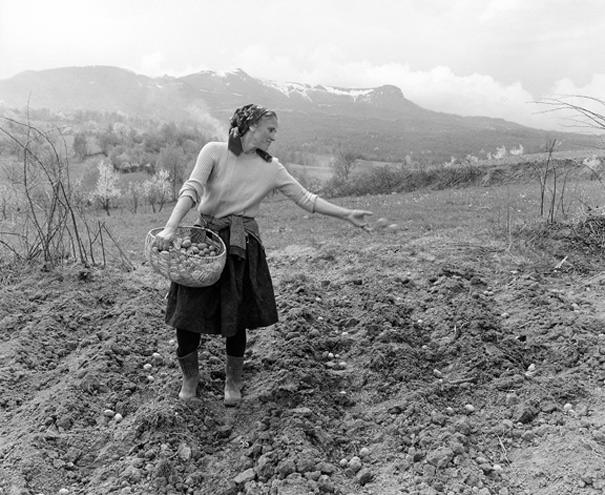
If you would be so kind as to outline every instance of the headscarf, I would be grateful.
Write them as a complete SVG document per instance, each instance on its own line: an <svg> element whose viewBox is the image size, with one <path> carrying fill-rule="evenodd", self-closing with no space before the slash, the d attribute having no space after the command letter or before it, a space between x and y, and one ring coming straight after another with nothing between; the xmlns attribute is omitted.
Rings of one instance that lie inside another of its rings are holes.
<svg viewBox="0 0 605 495"><path fill-rule="evenodd" d="M228 145L228 149L238 157L243 151L241 138L250 128L254 124L266 114L271 112L266 107L254 104L249 104L236 109L230 120L230 127ZM257 148L256 151L264 160L271 163L272 156L263 150Z"/></svg>

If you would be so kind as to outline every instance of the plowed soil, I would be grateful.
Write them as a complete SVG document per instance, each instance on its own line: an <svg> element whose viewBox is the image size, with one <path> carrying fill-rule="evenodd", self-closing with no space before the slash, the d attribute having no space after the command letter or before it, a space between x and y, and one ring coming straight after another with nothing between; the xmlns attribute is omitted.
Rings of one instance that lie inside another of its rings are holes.
<svg viewBox="0 0 605 495"><path fill-rule="evenodd" d="M169 284L146 265L139 252L133 255L134 271L69 267L44 272L38 268L5 271L0 292L0 495L204 494L293 495L320 494L412 494L549 495L605 493L605 391L604 275L600 272L600 223L517 237L515 242L472 227L477 210L467 209L465 222L446 228L408 217L406 203L425 202L427 209L434 199L404 195L381 198L382 205L399 201L398 227L366 233L327 219L309 218L294 207L273 224L271 219L285 204L277 203L262 222L281 318L273 327L251 331L244 372L244 401L236 409L223 406L224 352L221 338L204 338L200 350L201 383L195 400L185 404L176 397L180 386L173 331L163 323L164 297Z"/></svg>

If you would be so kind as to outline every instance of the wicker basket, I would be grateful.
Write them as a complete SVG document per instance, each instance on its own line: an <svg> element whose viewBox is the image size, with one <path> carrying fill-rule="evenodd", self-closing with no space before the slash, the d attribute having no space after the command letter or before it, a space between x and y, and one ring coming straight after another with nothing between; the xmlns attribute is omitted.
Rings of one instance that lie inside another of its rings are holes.
<svg viewBox="0 0 605 495"><path fill-rule="evenodd" d="M162 275L174 282L189 287L204 287L214 284L219 278L226 262L226 247L221 238L214 232L206 228L191 226L178 227L177 238L168 251L159 251L154 242L156 234L162 231L162 228L152 229L147 235L145 243L145 255L153 268Z"/></svg>

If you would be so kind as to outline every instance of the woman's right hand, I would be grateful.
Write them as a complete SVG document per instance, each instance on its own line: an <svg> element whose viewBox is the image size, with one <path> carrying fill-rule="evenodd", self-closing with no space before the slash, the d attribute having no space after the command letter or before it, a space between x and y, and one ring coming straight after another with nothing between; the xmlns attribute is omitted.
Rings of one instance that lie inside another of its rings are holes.
<svg viewBox="0 0 605 495"><path fill-rule="evenodd" d="M167 251L171 246L173 242L177 237L176 230L165 228L155 235L154 245L161 251Z"/></svg>

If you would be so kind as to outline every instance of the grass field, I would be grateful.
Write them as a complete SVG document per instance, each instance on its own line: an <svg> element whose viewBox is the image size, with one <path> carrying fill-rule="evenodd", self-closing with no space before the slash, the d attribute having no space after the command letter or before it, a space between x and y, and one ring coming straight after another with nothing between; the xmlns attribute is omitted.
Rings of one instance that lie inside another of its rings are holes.
<svg viewBox="0 0 605 495"><path fill-rule="evenodd" d="M540 214L540 183L529 183L503 185L495 187L475 187L437 191L418 191L410 193L335 199L331 201L343 206L373 211L372 222L384 217L400 227L395 232L376 231L377 234L393 238L401 237L414 238L429 234L442 236L449 241L456 239L463 241L470 231L487 237L507 235L512 231L547 222ZM351 230L349 225L332 218L307 213L282 196L278 195L264 202L258 219L267 249L278 249L290 244L302 245L317 242L335 242L339 239L354 238L361 241L366 233ZM150 229L164 226L173 206L169 204L160 212L155 214L147 212L134 215L124 211L115 210L110 217L99 211L95 217L97 221L104 222L120 243L135 256L141 255L145 235ZM595 209L605 204L605 188L597 181L577 181L568 184L564 197L564 203L570 219L585 216L585 204ZM182 224L191 224L195 221L196 213L192 210ZM564 220L559 212L557 217Z"/></svg>
<svg viewBox="0 0 605 495"><path fill-rule="evenodd" d="M338 198L331 201L345 206L373 211L373 222L385 216L391 224L397 224L398 228L391 232L377 230L374 234L387 237L411 239L429 235L440 235L450 243L454 238L463 243L469 232L479 233L487 239L491 236L507 236L511 243L514 232L529 228L536 224L545 224L553 195L551 179L542 200L540 180L525 178L515 175L516 182L485 187L465 187L435 191L427 189L406 193ZM341 242L334 239L354 238L357 243L367 234L351 230L349 226L335 219L307 213L282 196L278 194L268 198L263 205L258 219L267 249L278 249L290 244ZM138 214L132 214L124 207L112 209L110 217L102 210L87 212L88 223L94 231L100 225L106 226L121 249L130 257L135 265L142 261L144 239L148 231L165 224L173 205L168 203L159 213L152 213L149 206L140 207ZM601 182L588 180L589 175L580 168L575 171L563 188L563 179L559 178L555 195L555 220L569 221L585 216L588 208L597 209L605 204L605 187ZM143 180L142 173L125 175L124 180ZM182 224L194 223L197 214L192 210ZM315 176L326 181L331 168L319 167L324 175ZM12 219L4 219L2 231L11 230L7 225ZM316 170L305 168L306 178ZM74 171L81 175L81 166ZM576 153L574 160L582 158Z"/></svg>

